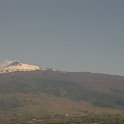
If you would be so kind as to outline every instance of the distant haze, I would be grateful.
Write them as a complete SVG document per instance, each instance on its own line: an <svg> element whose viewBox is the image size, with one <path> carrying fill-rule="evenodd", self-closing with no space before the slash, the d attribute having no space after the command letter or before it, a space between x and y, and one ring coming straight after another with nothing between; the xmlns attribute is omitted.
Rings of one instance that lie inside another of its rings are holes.
<svg viewBox="0 0 124 124"><path fill-rule="evenodd" d="M83 71L93 72L113 74L124 75L124 11L124 0L1 0L0 3L0 63L7 59L13 60L17 60L26 63L33 64L38 66L42 66L59 69L65 71Z"/></svg>

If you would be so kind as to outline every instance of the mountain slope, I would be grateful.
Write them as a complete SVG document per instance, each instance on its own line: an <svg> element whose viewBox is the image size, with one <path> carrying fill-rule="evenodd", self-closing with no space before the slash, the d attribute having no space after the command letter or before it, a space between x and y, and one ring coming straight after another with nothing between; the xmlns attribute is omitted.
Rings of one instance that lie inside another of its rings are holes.
<svg viewBox="0 0 124 124"><path fill-rule="evenodd" d="M18 112L22 112L30 114L34 112L45 113L52 113L50 112L58 113L60 112L65 113L69 112L76 113L84 113L84 111L111 111L120 111L121 108L123 112L124 106L124 77L122 76L110 75L104 74L100 74L85 72L68 72L64 73L60 71L54 71L51 69L44 69L39 67L37 68L39 69L33 68L38 66L33 66L32 70L32 66L27 64L23 64L19 62L14 62L3 68L3 69L5 73L1 73L0 76L0 111L8 111L12 112L13 111ZM26 67L26 69L21 67ZM5 70L9 70L10 71L5 71ZM41 110L37 109L40 108Z"/></svg>
<svg viewBox="0 0 124 124"><path fill-rule="evenodd" d="M63 79L67 76L66 75L76 74L77 73L70 74L69 72L63 75L63 74L59 72L47 71L38 71L34 72L18 72L6 74L7 75L3 74L0 77L0 92L3 93L14 93L18 92L22 93L26 92L27 93L33 92L46 93L49 95L51 95L57 97L65 97L77 101L84 100L93 104L94 105L101 107L116 108L123 108L124 102L124 95L123 93L124 87L122 82L116 82L118 85L118 87L114 87L117 85L111 87L112 83L113 84L115 84L115 79L114 82L109 82L108 85L109 85L107 90L106 87L106 86L99 89L99 86L97 87L92 86L95 84L95 80L93 80L93 84L92 83L92 81L87 82L87 86L83 80L81 81L83 82L78 82L78 77L79 76L75 76L75 81L74 81L71 79ZM104 82L107 82L109 79L106 80L105 77L103 80L102 78L100 79L105 81ZM106 83L105 84L101 84L102 86L106 85ZM96 85L97 83L97 79L96 81ZM83 73L82 76L83 78ZM58 78L55 77L57 76ZM77 78L77 83L76 81Z"/></svg>

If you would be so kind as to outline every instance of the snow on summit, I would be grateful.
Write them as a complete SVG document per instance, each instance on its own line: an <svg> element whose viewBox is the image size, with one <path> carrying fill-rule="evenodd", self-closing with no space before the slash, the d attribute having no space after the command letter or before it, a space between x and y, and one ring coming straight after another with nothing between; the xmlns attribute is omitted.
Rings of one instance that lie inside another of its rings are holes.
<svg viewBox="0 0 124 124"><path fill-rule="evenodd" d="M33 65L28 64L24 64L18 61L14 61L10 63L9 64L4 66L0 68L0 73L6 73L20 71L30 71L43 70L47 70L47 68L44 68Z"/></svg>

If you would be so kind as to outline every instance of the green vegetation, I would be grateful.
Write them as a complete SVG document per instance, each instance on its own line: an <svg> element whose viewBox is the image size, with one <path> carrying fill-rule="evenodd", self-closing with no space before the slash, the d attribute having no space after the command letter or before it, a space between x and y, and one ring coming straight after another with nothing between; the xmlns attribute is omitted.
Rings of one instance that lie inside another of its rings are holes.
<svg viewBox="0 0 124 124"><path fill-rule="evenodd" d="M30 89L32 88L28 85L23 83L24 82L20 82L16 80L11 79L13 80L9 80L4 82L0 82L0 92L8 93L12 92L10 93L15 92L24 92L32 90Z"/></svg>
<svg viewBox="0 0 124 124"><path fill-rule="evenodd" d="M115 95L105 92L96 91L86 87L84 87L81 85L71 82L64 81L60 80L49 79L43 78L36 78L38 79L34 79L36 83L37 83L39 87L38 88L39 91L49 93L47 94L52 94L52 95L60 97L61 96L69 97L70 98L76 100L85 100L92 103L97 106L101 107L116 108L124 108L124 98L120 96L117 95L119 94L113 94Z"/></svg>
<svg viewBox="0 0 124 124"><path fill-rule="evenodd" d="M120 95L124 95L124 89L111 89L111 91Z"/></svg>
<svg viewBox="0 0 124 124"><path fill-rule="evenodd" d="M15 96L13 96L7 99L6 97L0 97L0 110L6 111L11 110L13 110L19 107L23 106L23 104L22 100L20 100Z"/></svg>
<svg viewBox="0 0 124 124"><path fill-rule="evenodd" d="M0 92L3 93L27 93L32 92L36 93L40 92L47 93L56 97L66 97L70 99L78 101L83 100L84 100L95 105L95 106L111 108L116 108L123 109L124 107L124 99L123 94L124 90L122 89L114 89L110 90L114 93L110 93L101 91L97 91L87 87L84 87L80 84L79 84L72 82L57 79L43 78L38 78L40 77L31 79L29 83L26 83L24 79L24 81L18 81L18 79L10 79L0 83ZM0 98L0 108L5 110L12 108L12 109L17 108L20 106L20 103L22 106L23 100L18 100L17 96L14 97L16 98L10 98L12 99L8 101L6 100L5 102L5 98L1 97ZM35 87L32 86L36 85L35 86Z"/></svg>

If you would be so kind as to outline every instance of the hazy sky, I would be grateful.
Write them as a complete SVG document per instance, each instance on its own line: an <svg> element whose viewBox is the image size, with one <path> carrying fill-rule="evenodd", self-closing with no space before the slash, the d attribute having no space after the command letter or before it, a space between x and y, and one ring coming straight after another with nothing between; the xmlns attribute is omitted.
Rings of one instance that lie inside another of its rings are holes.
<svg viewBox="0 0 124 124"><path fill-rule="evenodd" d="M51 67L56 68L61 70L72 71L83 71L95 72L124 75L124 0L0 0L0 63L6 59L19 60L25 63L35 64L35 65Z"/></svg>

